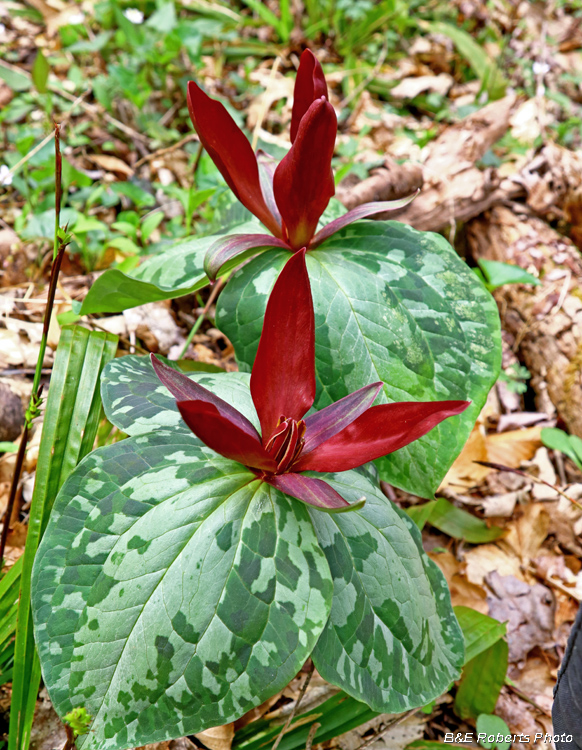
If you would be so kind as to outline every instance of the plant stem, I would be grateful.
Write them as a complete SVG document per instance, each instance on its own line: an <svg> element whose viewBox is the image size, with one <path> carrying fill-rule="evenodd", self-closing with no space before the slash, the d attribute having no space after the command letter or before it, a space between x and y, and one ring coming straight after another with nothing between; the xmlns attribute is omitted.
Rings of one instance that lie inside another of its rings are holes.
<svg viewBox="0 0 582 750"><path fill-rule="evenodd" d="M272 750L277 750L278 746L288 729L302 702L304 696L313 674L315 667L312 661L310 669L302 686L297 700L286 722L273 745Z"/></svg>
<svg viewBox="0 0 582 750"><path fill-rule="evenodd" d="M321 723L317 722L314 722L311 727L307 738L305 750L311 750L314 738L317 731L321 726Z"/></svg>
<svg viewBox="0 0 582 750"><path fill-rule="evenodd" d="M180 359L184 358L195 334L199 329L207 314L211 306L223 285L223 280L222 278L214 285L207 302L201 313L195 322L189 333L179 358Z"/></svg>
<svg viewBox="0 0 582 750"><path fill-rule="evenodd" d="M4 556L11 518L14 506L27 445L29 428L25 421L25 424L18 451L11 485L9 498L4 517L2 533L0 540L0 566L3 567L4 561Z"/></svg>
<svg viewBox="0 0 582 750"><path fill-rule="evenodd" d="M55 224L54 237L53 262L56 260L58 251L58 233L60 225L60 217L62 197L62 159L60 149L60 125L55 123L54 126L55 148Z"/></svg>
<svg viewBox="0 0 582 750"><path fill-rule="evenodd" d="M364 742L355 749L358 750L364 750L374 743L374 742L382 737L392 728L406 721L410 717L416 713L420 709L416 708L410 710L391 720Z"/></svg>
<svg viewBox="0 0 582 750"><path fill-rule="evenodd" d="M25 416L25 422L12 479L8 504L4 517L2 533L0 540L0 568L4 563L4 557L11 518L20 481L28 439L33 419L38 416L42 390L40 382L42 374L44 357L46 350L48 334L60 268L68 242L59 240L58 236L59 232L60 203L62 194L61 181L62 162L60 148L60 126L55 123L55 157L56 161L55 178L55 212L56 216L54 245L55 253L51 271L41 341L35 371L29 404Z"/></svg>

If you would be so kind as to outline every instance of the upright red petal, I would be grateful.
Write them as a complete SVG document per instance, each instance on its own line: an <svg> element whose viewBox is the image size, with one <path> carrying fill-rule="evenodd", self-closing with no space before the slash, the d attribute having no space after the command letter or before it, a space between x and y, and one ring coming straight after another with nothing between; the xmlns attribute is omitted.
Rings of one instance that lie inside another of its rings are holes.
<svg viewBox="0 0 582 750"><path fill-rule="evenodd" d="M395 451L420 438L445 419L462 412L470 405L469 401L442 401L440 402L405 402L380 405L371 407L347 427L308 453L302 453L292 468L294 472L310 470L321 472L332 472L348 470Z"/></svg>
<svg viewBox="0 0 582 750"><path fill-rule="evenodd" d="M335 192L334 180L331 165L337 129L337 120L334 109L326 99L322 97L312 103L300 122L296 139L290 150L277 167L274 177L274 194L287 234L291 247L296 250L308 245L315 232L319 219Z"/></svg>
<svg viewBox="0 0 582 750"><path fill-rule="evenodd" d="M328 89L321 65L311 50L305 49L301 56L300 63L295 82L290 136L292 144L296 137L300 121L314 101L322 97L328 100Z"/></svg>
<svg viewBox="0 0 582 750"><path fill-rule="evenodd" d="M266 310L262 332L250 382L251 393L261 424L263 445L265 445L276 428L280 417L300 420L314 402L316 388L314 366L315 354L314 343L315 333L313 305L309 280L305 263L305 250L293 255L282 270L271 293Z"/></svg>
<svg viewBox="0 0 582 750"><path fill-rule="evenodd" d="M187 425L192 431L204 444L224 457L234 460L244 465L267 471L274 471L276 467L275 461L266 454L258 438L253 437L228 420L213 404L205 401L178 401L177 405L182 417Z"/></svg>
<svg viewBox="0 0 582 750"><path fill-rule="evenodd" d="M202 144L212 159L231 189L243 205L248 209L277 237L281 237L281 227L268 208L261 189L257 159L248 140L221 103L208 97L195 82L189 81L187 92L188 107L192 121Z"/></svg>

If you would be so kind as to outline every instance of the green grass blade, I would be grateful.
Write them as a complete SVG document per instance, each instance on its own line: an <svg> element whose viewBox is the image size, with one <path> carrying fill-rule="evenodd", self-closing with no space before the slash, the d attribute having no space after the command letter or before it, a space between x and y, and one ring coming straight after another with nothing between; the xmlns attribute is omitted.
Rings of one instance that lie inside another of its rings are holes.
<svg viewBox="0 0 582 750"><path fill-rule="evenodd" d="M91 449L96 435L101 409L99 390L99 377L103 366L115 355L118 337L100 332L90 332L83 327L63 327L54 364L42 431L26 546L21 565L20 596L16 634L9 740L8 750L27 750L30 739L30 734L40 679L40 666L34 643L30 602L30 582L33 562L56 496L69 473ZM14 568L0 581L0 591L6 579Z"/></svg>

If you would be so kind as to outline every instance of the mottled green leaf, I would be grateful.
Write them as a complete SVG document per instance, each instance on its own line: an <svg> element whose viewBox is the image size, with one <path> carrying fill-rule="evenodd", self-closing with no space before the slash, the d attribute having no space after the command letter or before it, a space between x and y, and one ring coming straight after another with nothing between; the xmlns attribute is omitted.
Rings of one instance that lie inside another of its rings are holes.
<svg viewBox="0 0 582 750"><path fill-rule="evenodd" d="M504 640L498 640L497 642L468 662L464 668L462 678L456 692L454 707L455 712L461 719L476 718L481 714L490 714L494 711L500 692L505 680L508 663L508 643Z"/></svg>
<svg viewBox="0 0 582 750"><path fill-rule="evenodd" d="M414 494L430 498L462 448L500 368L500 331L497 305L477 277L440 235L419 232L398 222L362 221L345 228L306 256L312 288L316 325L316 370L318 389L316 408L321 408L374 381L384 380L383 401L470 399L473 405L461 415L447 420L421 439L378 462L383 479ZM289 255L283 250L267 250L235 273L219 298L216 322L233 343L241 369L250 370L255 355L268 296L281 269Z"/></svg>
<svg viewBox="0 0 582 750"><path fill-rule="evenodd" d="M453 609L463 633L465 644L465 663L470 661L502 638L506 633L506 624L468 607L462 606L457 606Z"/></svg>
<svg viewBox="0 0 582 750"><path fill-rule="evenodd" d="M386 500L366 478L353 471L331 476L326 474L326 480L350 502L364 495L367 501L363 509L340 515L310 512L322 548L327 557L334 583L334 594L330 618L313 652L313 660L322 677L378 712L401 712L413 707L424 705L442 693L459 676L464 654L463 636L453 612L446 582L438 568L424 553L419 531L407 515Z"/></svg>
<svg viewBox="0 0 582 750"><path fill-rule="evenodd" d="M178 428L189 432L180 415L176 405L176 400L162 384L154 371L149 358L130 355L111 361L102 374L102 396L106 417L118 428L130 435L143 434L159 428ZM260 429L259 421L250 394L249 386L250 376L244 373L216 373L194 372L186 374L194 381L205 387L236 408L250 420L256 428ZM172 361L166 363L179 369Z"/></svg>
<svg viewBox="0 0 582 750"><path fill-rule="evenodd" d="M153 256L145 261L128 275L117 269L109 269L99 276L92 285L80 309L80 314L118 312L150 302L177 298L191 293L205 286L209 283L203 267L204 255L219 236L214 235L201 238L191 238L183 241L166 251ZM237 231L248 232L256 229L256 223L248 222L237 227Z"/></svg>
<svg viewBox="0 0 582 750"><path fill-rule="evenodd" d="M278 493L240 465L218 456L187 433L160 431L147 435L139 435L93 452L79 466L61 490L35 562L33 588L35 631L46 686L60 717L81 706L94 718L88 734L78 738L79 748L117 750L189 734L236 719L284 687L307 659L328 617L332 591L330 573L305 506Z"/></svg>

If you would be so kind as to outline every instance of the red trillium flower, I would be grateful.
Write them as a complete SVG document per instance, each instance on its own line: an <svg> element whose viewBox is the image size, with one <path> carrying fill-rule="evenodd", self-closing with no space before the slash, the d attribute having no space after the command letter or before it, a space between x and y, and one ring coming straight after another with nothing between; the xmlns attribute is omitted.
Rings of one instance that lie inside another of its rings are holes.
<svg viewBox="0 0 582 750"><path fill-rule="evenodd" d="M221 103L208 97L195 82L189 81L187 99L191 118L202 144L240 202L261 221L272 234L233 235L218 241L209 249L205 263L207 274L213 279L226 261L255 248L278 246L297 251L303 248L313 249L336 231L358 219L406 205L413 197L396 201L369 203L358 207L335 220L316 233L318 222L335 191L331 165L337 129L336 113L328 100L327 86L320 63L309 49L302 54L295 84L291 126L291 149L277 166L272 158L260 151L255 155L250 143Z"/></svg>
<svg viewBox="0 0 582 750"><path fill-rule="evenodd" d="M319 411L306 416L315 399L315 325L310 285L305 262L305 249L291 257L280 274L268 301L262 333L250 380L251 395L261 425L261 436L251 422L235 408L186 376L163 364L152 355L152 363L160 380L176 398L178 408L186 424L202 442L221 455L247 466L261 479L286 494L318 508L330 511L350 510L361 505L351 505L325 481L302 472L340 472L355 468L398 449L423 436L447 417L461 413L471 403L466 401L412 402L372 405L383 385L379 382L366 386Z"/></svg>

